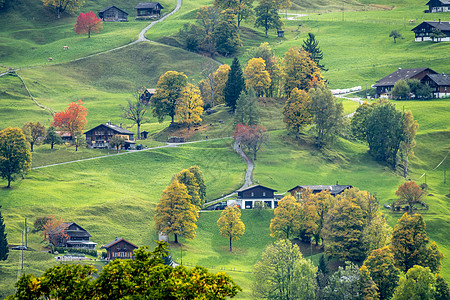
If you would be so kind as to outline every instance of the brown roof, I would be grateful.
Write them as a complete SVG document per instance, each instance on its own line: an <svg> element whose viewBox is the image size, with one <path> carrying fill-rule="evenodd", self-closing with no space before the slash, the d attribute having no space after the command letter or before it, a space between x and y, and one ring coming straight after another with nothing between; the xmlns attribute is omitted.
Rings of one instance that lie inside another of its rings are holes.
<svg viewBox="0 0 450 300"><path fill-rule="evenodd" d="M113 246L121 241L123 241L132 246L133 247L137 248L139 247L135 245L122 238L116 238L115 240L107 244L102 246L101 248L103 249L107 249Z"/></svg>
<svg viewBox="0 0 450 300"><path fill-rule="evenodd" d="M436 73L436 72L428 68L415 68L405 69L399 68L399 69L392 73L377 81L378 82L374 85L375 87L380 86L392 86L398 81L402 79L404 80L412 78L418 74L427 70L429 70L431 74L432 73Z"/></svg>
<svg viewBox="0 0 450 300"><path fill-rule="evenodd" d="M152 9L158 6L159 5L163 10L163 6L158 2L151 2L147 3L140 3L134 8L137 9L144 9L148 8Z"/></svg>

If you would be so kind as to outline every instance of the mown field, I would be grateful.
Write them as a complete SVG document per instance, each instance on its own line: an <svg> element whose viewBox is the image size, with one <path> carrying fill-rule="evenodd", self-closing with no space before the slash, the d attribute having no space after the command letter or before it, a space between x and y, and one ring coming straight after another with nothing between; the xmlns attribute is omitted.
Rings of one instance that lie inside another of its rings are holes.
<svg viewBox="0 0 450 300"><path fill-rule="evenodd" d="M32 223L36 217L51 214L79 224L90 232L98 246L109 242L116 236L123 237L138 245L151 245L156 236L153 227L154 208L162 192L176 172L195 164L203 170L208 189L208 201L240 187L245 167L243 161L231 148L232 139L187 144L177 148L164 148L33 170L22 180L18 179L10 190L1 187L6 183L0 180L0 203L7 228L8 243L16 245L21 243L21 227L25 217ZM37 0L30 0L28 5L18 2L6 12L0 12L0 73L10 67L35 67L18 71L37 101L55 111L59 111L78 98L82 99L89 111L87 129L108 121L117 124L122 123L131 130L137 130L130 122L121 118L121 107L139 86L154 87L160 75L169 69L184 72L194 84L201 79L200 72L207 59L197 54L162 44L146 42L74 62L70 60L124 45L134 40L146 23L134 21L134 4L121 0L114 3L130 13L129 23L104 23L104 31L89 38L75 34L72 27L75 22L75 16L66 16L59 20ZM280 39L271 31L268 39L248 21L241 27L244 46L239 55L242 65L246 60L246 50L267 40L278 56L282 56L291 46L300 45L310 31L315 34L324 52L324 64L330 69L323 74L332 88L343 88L361 85L364 89L399 67L429 67L439 72L450 73L449 57L450 43L414 43L411 29L425 19L449 18L444 14L424 15L425 4L420 0L375 0L345 1L343 14L341 0L311 1L294 1L289 13L308 14L308 16L285 22L286 38ZM405 180L399 174L372 160L365 144L340 138L335 146L321 152L311 146L311 134L307 130L297 142L284 129L281 112L283 100L260 99L260 121L270 132L270 138L258 154L252 181L277 189L281 193L298 184L348 184L375 193L381 205L393 201L397 187ZM431 208L424 215L430 237L437 242L445 256L442 273L450 281L449 205L448 201L449 177L444 184L444 168L449 169L448 159L436 168L450 150L450 108L448 100L394 102L398 109L411 110L420 125L414 157L411 161L409 178L430 185L427 200ZM261 216L251 211L243 211L242 217L246 227L246 232L231 254L228 250L228 241L220 236L216 222L220 212L200 213L196 239L184 242L183 263L210 267L212 271L225 270L244 288L238 299L249 299L251 294L252 268L265 246L273 241L269 234L269 224L274 211L264 211ZM19 126L28 121L39 121L48 126L53 118L49 112L38 107L29 97L17 75L0 76L0 129L10 126ZM153 28L146 36L150 39L169 44L176 44L178 31L182 24L194 21L198 7L211 4L210 0L184 0L180 12ZM66 145L58 146L50 153L49 145L37 146L33 158L33 167L54 163L111 154L107 151L84 149L77 151ZM233 130L233 118L226 107L219 106L216 113L205 117L201 129L188 133L191 140L231 137ZM11 293L17 274L19 252L12 251L6 262L0 262L0 299ZM142 142L148 146L158 146L176 132L168 128L169 122L158 123L152 116L141 128L150 132L152 140ZM54 263L53 255L37 252L25 252L24 272L39 274ZM111 4L107 0L87 1L82 10L97 11ZM29 246L39 251L42 246L40 234L29 234ZM357 109L357 103L347 100L343 100L345 115ZM394 43L388 36L392 29L399 30L405 38ZM392 227L400 216L384 210ZM160 1L169 12L175 6L175 0ZM172 256L179 257L179 247L172 247ZM221 62L230 63L232 58L217 57ZM61 50L67 44L70 50ZM51 55L53 63L46 62Z"/></svg>

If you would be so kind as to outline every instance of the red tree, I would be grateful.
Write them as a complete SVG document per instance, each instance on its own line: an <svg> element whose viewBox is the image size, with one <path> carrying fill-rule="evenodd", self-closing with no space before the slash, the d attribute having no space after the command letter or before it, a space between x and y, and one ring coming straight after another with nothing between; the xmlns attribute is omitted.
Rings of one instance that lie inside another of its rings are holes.
<svg viewBox="0 0 450 300"><path fill-rule="evenodd" d="M77 34L88 34L88 38L90 38L90 36L91 32L98 33L102 28L103 30L103 23L92 11L88 11L86 14L80 13L77 19L77 23L74 26L74 30L75 30Z"/></svg>
<svg viewBox="0 0 450 300"><path fill-rule="evenodd" d="M50 216L45 224L44 223L42 235L44 241L48 241L50 243L55 246L60 246L58 245L64 244L65 241L69 239L69 237L66 232L67 226L61 217L58 221L54 216Z"/></svg>
<svg viewBox="0 0 450 300"><path fill-rule="evenodd" d="M426 190L423 189L413 181L409 181L411 182L406 182L400 186L396 192L396 196L397 195L399 199L396 203L397 204L407 204L409 207L409 212L411 213L413 212L413 208L415 204L420 204L426 207L426 205L423 201L422 199L425 194L426 194Z"/></svg>
<svg viewBox="0 0 450 300"><path fill-rule="evenodd" d="M256 155L257 151L261 148L262 144L267 140L267 134L265 133L266 129L259 125L255 125L239 124L235 126L235 131L233 135L235 141L241 145L246 146L249 152L253 151L254 156L254 160L256 160Z"/></svg>
<svg viewBox="0 0 450 300"><path fill-rule="evenodd" d="M70 133L73 137L77 133L81 133L83 130L85 124L87 123L86 116L88 112L87 109L83 105L83 103L80 98L77 102L72 102L67 109L61 112L55 114L52 124L52 126L57 127L61 130Z"/></svg>

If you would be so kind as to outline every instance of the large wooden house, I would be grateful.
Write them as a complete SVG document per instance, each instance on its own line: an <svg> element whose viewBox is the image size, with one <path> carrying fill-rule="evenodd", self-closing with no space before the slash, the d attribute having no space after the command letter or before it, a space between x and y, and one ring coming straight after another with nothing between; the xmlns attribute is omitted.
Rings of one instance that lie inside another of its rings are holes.
<svg viewBox="0 0 450 300"><path fill-rule="evenodd" d="M115 6L110 6L98 12L98 14L99 18L106 22L110 21L113 22L127 22L128 20L128 13L122 10Z"/></svg>
<svg viewBox="0 0 450 300"><path fill-rule="evenodd" d="M430 41L441 42L450 41L450 22L445 22L440 20L438 21L425 21L420 24L412 29L411 29L415 34L415 42ZM446 36L441 38L436 38L431 35L438 30Z"/></svg>
<svg viewBox="0 0 450 300"><path fill-rule="evenodd" d="M391 98L391 92L396 82L402 79L404 80L411 79L416 79L421 80L428 74L435 74L438 73L428 68L415 68L405 69L399 68L399 69L377 81L376 85L375 83L377 97L382 98Z"/></svg>
<svg viewBox="0 0 450 300"><path fill-rule="evenodd" d="M80 248L94 249L96 244L90 240L91 234L84 229L76 223L72 222L73 223L63 223L52 231L48 233L48 237L52 244L57 247Z"/></svg>
<svg viewBox="0 0 450 300"><path fill-rule="evenodd" d="M450 95L450 74L427 74L421 81L422 83L426 84L432 88L433 97L436 98L442 98Z"/></svg>
<svg viewBox="0 0 450 300"><path fill-rule="evenodd" d="M117 238L116 236L115 240L101 247L101 249L106 249L107 253L106 258L107 260L122 259L129 259L133 258L133 250L139 248L135 245L122 238Z"/></svg>
<svg viewBox="0 0 450 300"><path fill-rule="evenodd" d="M325 191L329 191L332 196L334 196L338 195L342 193L347 189L352 188L352 186L350 185L341 185L338 184L334 185L298 185L295 187L287 191L291 194L291 196L298 198L304 190L309 190L314 194L321 193L319 192Z"/></svg>
<svg viewBox="0 0 450 300"><path fill-rule="evenodd" d="M109 122L108 123L99 125L85 132L86 138L87 148L111 148L109 144L112 137L118 135L125 138L125 149L134 148L135 143L134 138L134 133L120 126L114 125Z"/></svg>
<svg viewBox="0 0 450 300"><path fill-rule="evenodd" d="M430 13L443 12L449 12L450 10L450 0L431 0L425 4L429 6L429 10L425 11Z"/></svg>
<svg viewBox="0 0 450 300"><path fill-rule="evenodd" d="M163 9L164 9L162 5L158 2L150 2L146 3L139 3L135 8L137 12L136 17L136 19L141 19L156 18L160 17L161 11Z"/></svg>
<svg viewBox="0 0 450 300"><path fill-rule="evenodd" d="M249 187L238 189L237 192L237 199L227 201L227 205L231 206L234 205L238 205L242 209L252 209L257 201L263 201L267 206L267 208L276 208L279 201L282 195L275 195L276 190L260 185L254 185Z"/></svg>

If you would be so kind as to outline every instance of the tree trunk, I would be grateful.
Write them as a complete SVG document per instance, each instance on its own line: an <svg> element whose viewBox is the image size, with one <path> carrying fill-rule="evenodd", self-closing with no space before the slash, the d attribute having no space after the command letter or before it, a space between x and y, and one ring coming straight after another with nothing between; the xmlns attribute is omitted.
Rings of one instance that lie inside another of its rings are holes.
<svg viewBox="0 0 450 300"><path fill-rule="evenodd" d="M31 150L32 153L33 151L34 142L30 142Z"/></svg>
<svg viewBox="0 0 450 300"><path fill-rule="evenodd" d="M91 30L89 28L88 33L88 38L90 38Z"/></svg>
<svg viewBox="0 0 450 300"><path fill-rule="evenodd" d="M51 146L51 150L53 150L54 143L52 141Z"/></svg>
<svg viewBox="0 0 450 300"><path fill-rule="evenodd" d="M11 183L12 179L10 175L8 175L8 179L7 177L8 183L7 188L10 188L11 187Z"/></svg>
<svg viewBox="0 0 450 300"><path fill-rule="evenodd" d="M409 147L407 147L406 152L405 164L404 169L404 178L408 177L407 176L408 170L408 161L409 151Z"/></svg>
<svg viewBox="0 0 450 300"><path fill-rule="evenodd" d="M140 139L140 124L137 124L137 139Z"/></svg>
<svg viewBox="0 0 450 300"><path fill-rule="evenodd" d="M57 10L57 17L59 20L61 16L61 12L59 8Z"/></svg>
<svg viewBox="0 0 450 300"><path fill-rule="evenodd" d="M178 244L178 238L177 234L174 234L175 238L174 243L177 244Z"/></svg>
<svg viewBox="0 0 450 300"><path fill-rule="evenodd" d="M78 144L76 144L76 152L78 149Z"/></svg>
<svg viewBox="0 0 450 300"><path fill-rule="evenodd" d="M171 124L174 124L174 115L171 115Z"/></svg>

